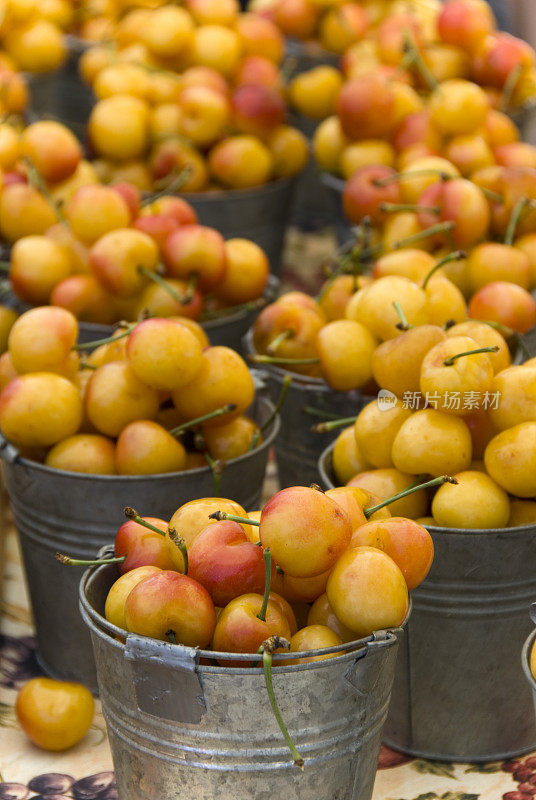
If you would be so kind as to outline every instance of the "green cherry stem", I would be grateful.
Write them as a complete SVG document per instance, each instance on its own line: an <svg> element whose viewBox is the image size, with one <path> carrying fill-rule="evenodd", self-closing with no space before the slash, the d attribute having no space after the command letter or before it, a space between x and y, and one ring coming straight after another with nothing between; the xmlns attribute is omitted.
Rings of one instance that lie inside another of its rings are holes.
<svg viewBox="0 0 536 800"><path fill-rule="evenodd" d="M225 466L224 462L215 459L206 451L202 454L211 470L213 478L214 495L219 497L222 476Z"/></svg>
<svg viewBox="0 0 536 800"><path fill-rule="evenodd" d="M214 519L218 521L228 520L236 522L240 524L244 524L251 525L256 527L260 527L260 522L255 520L234 515L219 510L214 512L209 515L209 519Z"/></svg>
<svg viewBox="0 0 536 800"><path fill-rule="evenodd" d="M290 329L286 329L273 339L267 347L266 349L268 354L275 355L281 344L285 341L295 336L295 332Z"/></svg>
<svg viewBox="0 0 536 800"><path fill-rule="evenodd" d="M151 523L148 522L142 518L136 510L130 507L124 507L124 513L127 518L132 521L151 531L165 537L166 532Z"/></svg>
<svg viewBox="0 0 536 800"><path fill-rule="evenodd" d="M102 345L114 342L126 337L129 336L133 329L136 327L137 323L133 323L128 325L122 333L117 333L111 336L97 340L94 340L90 342L79 343L73 346L71 350L79 351L88 349L92 350Z"/></svg>
<svg viewBox="0 0 536 800"><path fill-rule="evenodd" d="M403 44L404 52L409 59L408 65L413 66L421 75L425 82L432 91L439 87L439 83L425 62L415 43L414 38L410 30L406 28L403 35Z"/></svg>
<svg viewBox="0 0 536 800"><path fill-rule="evenodd" d="M438 169L420 169L422 170L406 171L400 172L377 179L373 181L373 184L378 187L383 187L397 182L401 182L405 180L410 180L417 177L429 177L436 176L440 180L444 181L451 180L453 176L445 172Z"/></svg>
<svg viewBox="0 0 536 800"><path fill-rule="evenodd" d="M479 188L486 197L487 198L499 204L504 204L504 197L498 193L484 186L480 186Z"/></svg>
<svg viewBox="0 0 536 800"><path fill-rule="evenodd" d="M455 228L455 222L450 220L438 223L410 236L404 238L393 243L392 249L400 249L426 238L439 234L450 232Z"/></svg>
<svg viewBox="0 0 536 800"><path fill-rule="evenodd" d="M517 227L520 221L522 215L528 206L532 205L531 199L526 196L524 196L517 201L512 211L504 240L504 244L508 246L512 246L514 239Z"/></svg>
<svg viewBox="0 0 536 800"><path fill-rule="evenodd" d="M279 358L275 356L263 355L257 354L255 355L250 355L249 360L254 363L268 364L297 365L311 365L320 363L320 358Z"/></svg>
<svg viewBox="0 0 536 800"><path fill-rule="evenodd" d="M55 557L57 561L64 565L77 566L96 566L112 564L122 563L126 560L126 556L116 557L117 558L95 559L91 559L87 560L74 558L56 551Z"/></svg>
<svg viewBox="0 0 536 800"><path fill-rule="evenodd" d="M153 203L162 197L167 196L179 191L189 178L193 170L192 165L186 165L178 174L164 189L156 193L148 195L141 203L142 208Z"/></svg>
<svg viewBox="0 0 536 800"><path fill-rule="evenodd" d="M379 210L384 213L415 212L425 212L438 215L441 211L441 208L437 206L428 206L410 203L391 203L385 202L379 204Z"/></svg>
<svg viewBox="0 0 536 800"><path fill-rule="evenodd" d="M503 87L500 99L499 109L504 112L509 108L513 93L518 83L523 71L523 66L519 63L509 73Z"/></svg>
<svg viewBox="0 0 536 800"><path fill-rule="evenodd" d="M422 490L443 484L447 482L453 484L458 484L457 479L445 475L420 484L413 484L401 492L371 507L363 509L364 516L368 519L376 512L382 508L394 502L418 491Z"/></svg>
<svg viewBox="0 0 536 800"><path fill-rule="evenodd" d="M346 426L355 423L357 416L352 416L354 417L340 418L319 423L315 425L311 426L311 430L316 433L324 433L329 432L340 427Z"/></svg>
<svg viewBox="0 0 536 800"><path fill-rule="evenodd" d="M498 352L500 348L497 344L493 346L490 346L471 350L456 354L447 358L443 362L444 366L452 366L457 359L467 356L475 354Z"/></svg>
<svg viewBox="0 0 536 800"><path fill-rule="evenodd" d="M181 293L164 278L156 272L150 270L142 266L138 266L137 270L142 275L158 285L165 291L175 300L182 305L186 305L191 302L192 296L189 292L189 286L185 293Z"/></svg>
<svg viewBox="0 0 536 800"><path fill-rule="evenodd" d="M248 312L253 311L266 305L266 299L262 297L255 300L244 303L215 310L204 311L201 317L201 321L208 321L222 318L223 317L230 316L243 311Z"/></svg>
<svg viewBox="0 0 536 800"><path fill-rule="evenodd" d="M393 301L393 306L398 316L399 316L400 322L395 325L399 330L406 331L410 330L414 326L408 323L407 319L401 306L398 301Z"/></svg>
<svg viewBox="0 0 536 800"><path fill-rule="evenodd" d="M236 404L231 403L223 406L211 412L177 426L169 431L170 435L177 436L185 431L190 429L207 421L224 415L232 412L236 410Z"/></svg>
<svg viewBox="0 0 536 800"><path fill-rule="evenodd" d="M263 667L266 687L270 702L271 708L289 749L294 760L294 764L302 770L304 769L304 760L294 745L286 726L282 718L275 696L272 679L272 655L275 650L282 648L290 650L290 643L285 639L278 636L272 636L263 642L258 652L263 654Z"/></svg>
<svg viewBox="0 0 536 800"><path fill-rule="evenodd" d="M320 409L310 406L306 406L302 408L302 412L311 416L320 417L326 419L336 420L339 419L336 414L331 412Z"/></svg>
<svg viewBox="0 0 536 800"><path fill-rule="evenodd" d="M453 261L460 260L466 258L466 254L463 250L460 250L449 253L438 261L430 271L427 275L422 285L422 289L425 290L431 277L441 268L445 265Z"/></svg>
<svg viewBox="0 0 536 800"><path fill-rule="evenodd" d="M275 406L272 412L265 422L260 427L260 431L263 432L270 426L281 409L285 402L293 379L293 375L286 375L283 380L281 391Z"/></svg>
<svg viewBox="0 0 536 800"><path fill-rule="evenodd" d="M186 543L182 536L179 535L175 528L169 526L167 533L170 539L180 551L183 557L184 567L184 575L188 575L189 564L188 555L188 551Z"/></svg>
<svg viewBox="0 0 536 800"><path fill-rule="evenodd" d="M22 159L25 164L28 172L28 180L30 184L41 193L55 214L59 222L66 227L69 227L67 220L60 204L53 198L43 177L33 162L29 157L26 156Z"/></svg>
<svg viewBox="0 0 536 800"><path fill-rule="evenodd" d="M175 631L171 630L167 630L165 635L166 635L168 639L171 644L175 645L177 644Z"/></svg>
<svg viewBox="0 0 536 800"><path fill-rule="evenodd" d="M271 567L272 561L270 548L268 547L263 550L263 555L265 570L265 587L262 605L257 617L259 619L264 622L266 621L266 615L268 604L271 585Z"/></svg>

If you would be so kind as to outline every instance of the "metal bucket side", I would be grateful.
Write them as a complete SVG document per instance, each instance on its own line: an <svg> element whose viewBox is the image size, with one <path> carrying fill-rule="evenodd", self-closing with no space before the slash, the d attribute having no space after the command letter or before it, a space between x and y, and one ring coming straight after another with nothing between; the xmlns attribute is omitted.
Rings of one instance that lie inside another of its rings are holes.
<svg viewBox="0 0 536 800"><path fill-rule="evenodd" d="M329 195L333 210L337 240L340 246L344 246L352 237L352 225L347 218L344 212L342 200L345 181L342 179L326 172L322 172L320 176L320 180L327 190Z"/></svg>
<svg viewBox="0 0 536 800"><path fill-rule="evenodd" d="M337 436L337 432L319 434L311 432L311 426L319 420L304 411L305 407L313 407L325 412L328 418L331 413L344 418L357 414L372 398L362 395L360 391L337 392L329 388L323 379L295 375L280 413L281 421L281 429L275 445L279 481L281 488L296 485L308 485L318 480L318 460L328 441L332 440ZM287 371L277 367L267 367L263 366L264 380L271 398L275 403L280 394ZM249 331L244 342L248 353L255 353L252 341L252 331Z"/></svg>
<svg viewBox="0 0 536 800"><path fill-rule="evenodd" d="M79 73L78 64L81 54L93 44L71 35L67 35L66 40L68 52L66 60L60 69L44 75L32 74L27 75L31 96L30 116L35 119L52 117L70 128L81 141L85 140L87 120L96 100L95 96L90 88L82 79Z"/></svg>
<svg viewBox="0 0 536 800"><path fill-rule="evenodd" d="M244 355L243 337L255 320L259 312L258 309L243 310L215 319L205 321L200 323L208 337L212 346L226 346ZM79 342L84 343L107 337L113 334L113 326L99 324L87 322L79 322ZM262 295L267 304L273 302L277 296L280 283L277 277L271 274L268 279L267 287Z"/></svg>
<svg viewBox="0 0 536 800"><path fill-rule="evenodd" d="M527 706L531 704L530 690L514 653L519 653L532 625L526 610L536 595L536 574L534 570L534 555L536 551L536 526L521 526L517 528L460 530L426 526L434 540L435 560L425 581L412 592L413 611L401 643L391 705L385 731L385 742L394 748L418 757L448 761L487 762L511 757L536 749L536 722L533 715L527 715ZM324 451L319 461L319 471L325 488L336 485L331 462L333 444Z"/></svg>
<svg viewBox="0 0 536 800"><path fill-rule="evenodd" d="M291 215L291 224L304 231L314 231L335 224L334 204L325 185L321 179L321 173L315 161L312 151L312 140L320 121L299 113L293 112L288 122L304 134L308 140L310 149L309 159L304 169L298 178L297 184L294 194Z"/></svg>
<svg viewBox="0 0 536 800"><path fill-rule="evenodd" d="M202 224L215 228L221 232L225 239L240 237L252 240L264 250L270 262L272 272L278 275L286 230L288 225L292 200L297 177L276 180L253 189L200 193L181 193L182 197L190 203L197 213Z"/></svg>
<svg viewBox="0 0 536 800"><path fill-rule="evenodd" d="M535 628L524 644L521 656L521 662L524 673L531 689L535 712L536 714L536 678L533 676L530 665L531 659L531 654L536 642L536 630Z"/></svg>
<svg viewBox="0 0 536 800"><path fill-rule="evenodd" d="M189 500L214 495L212 474L208 467L183 472L148 476L88 475L51 469L41 464L17 457L13 459L10 445L3 449L5 479L19 536L27 582L34 616L40 662L47 673L63 679L80 681L96 692L96 676L88 633L78 613L77 600L80 569L62 566L55 559L56 551L64 552L79 558L93 558L99 549L113 541L117 530L124 520L123 507L134 505L143 514L169 519L178 507ZM276 417L259 448L229 462L223 473L220 490L221 497L231 497L249 510L258 508L270 447L279 429L279 421ZM267 400L259 397L254 412L255 419L262 424L272 412L274 406Z"/></svg>
<svg viewBox="0 0 536 800"><path fill-rule="evenodd" d="M383 723L386 714L396 660L397 635L388 631L355 644L341 656L300 666L281 665L273 670L274 689L286 724L306 762L303 774L294 766L268 704L261 668L232 668L199 665L199 659L215 655L127 634L125 645L114 638L114 631L101 616L106 594L117 573L110 566L86 573L80 586L81 611L91 632L98 672L101 699L108 726L119 794L123 800L174 800L187 795L200 800L266 800L284 792L299 800L369 800L372 792Z"/></svg>
<svg viewBox="0 0 536 800"><path fill-rule="evenodd" d="M303 41L299 39L291 37L286 37L285 42L285 56L290 62L290 74L292 77L296 75L322 65L327 65L339 68L340 66L341 56L325 49L319 44L313 41Z"/></svg>

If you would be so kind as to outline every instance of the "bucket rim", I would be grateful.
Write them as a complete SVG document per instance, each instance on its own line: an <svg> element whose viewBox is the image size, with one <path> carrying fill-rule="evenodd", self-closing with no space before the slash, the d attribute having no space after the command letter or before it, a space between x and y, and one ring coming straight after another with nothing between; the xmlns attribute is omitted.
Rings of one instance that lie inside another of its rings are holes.
<svg viewBox="0 0 536 800"><path fill-rule="evenodd" d="M0 458L6 462L16 464L30 470L56 476L60 479L65 478L81 480L90 480L105 483L133 483L141 481L160 481L177 479L181 476L195 477L210 473L209 465L186 470L145 475L110 475L94 474L64 470L50 467L44 464L20 456L18 450L0 434ZM269 427L269 431L259 446L227 462L228 466L240 463L270 448L279 432L281 423L279 414L276 414ZM275 410L274 404L266 397L258 396L257 402L266 408L268 416Z"/></svg>
<svg viewBox="0 0 536 800"><path fill-rule="evenodd" d="M201 201L212 202L224 200L229 200L254 199L262 195L279 193L279 191L293 186L300 174L300 172L295 175L274 179L258 186L239 189L225 189L195 192L187 192L181 191L174 193L182 197L188 201L189 198L198 202ZM151 193L147 193L147 197L151 197Z"/></svg>
<svg viewBox="0 0 536 800"><path fill-rule="evenodd" d="M343 193L346 182L344 179L331 173L326 170L320 171L320 179L322 183L329 188L341 194Z"/></svg>
<svg viewBox="0 0 536 800"><path fill-rule="evenodd" d="M524 643L521 655L521 661L523 670L535 695L535 701L536 699L536 679L532 674L530 667L530 661L532 649L536 642L536 628L533 630Z"/></svg>
<svg viewBox="0 0 536 800"><path fill-rule="evenodd" d="M430 533L445 534L452 536L476 536L493 535L508 536L517 533L536 533L536 522L532 525L525 525L512 527L496 528L449 528L438 526L428 525L424 526ZM333 441L323 450L318 460L318 470L323 483L326 489L337 488L326 468L326 464L331 462L331 458L335 445L336 441Z"/></svg>
<svg viewBox="0 0 536 800"><path fill-rule="evenodd" d="M368 636L328 648L319 648L307 651L277 653L273 654L273 663L288 669L297 670L326 665L339 658L350 657L361 651L365 651L360 658L365 656L369 646L373 645L386 647L395 645L406 627L412 611L412 602L410 597L406 615L400 626L376 631ZM110 564L90 568L83 573L79 586L79 603L81 615L91 631L106 639L111 646L117 647L125 651L128 641L143 641L149 643L153 642L157 648L162 648L172 654L177 646L168 642L134 634L112 624L94 609L87 597L87 587L100 573L108 569ZM251 667L251 661L262 661L259 653L242 653L222 652L180 645L185 650L192 654L195 659L196 669L209 672L223 672L234 675L239 669L239 674L249 673L254 674L263 673L262 663L259 667ZM224 661L244 661L245 667L230 667L199 664L200 659ZM332 653L340 654L329 659L299 664L284 664L288 660L301 660L319 655L326 655Z"/></svg>

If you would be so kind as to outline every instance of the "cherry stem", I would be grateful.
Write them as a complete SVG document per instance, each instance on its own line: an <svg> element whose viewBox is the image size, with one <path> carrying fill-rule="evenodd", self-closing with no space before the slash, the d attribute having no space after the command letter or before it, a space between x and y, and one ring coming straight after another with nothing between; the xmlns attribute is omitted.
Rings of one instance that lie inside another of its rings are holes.
<svg viewBox="0 0 536 800"><path fill-rule="evenodd" d="M287 397L289 389L293 379L293 375L286 375L283 380L283 383L279 397L273 411L265 422L260 426L260 431L263 432L270 426L283 406Z"/></svg>
<svg viewBox="0 0 536 800"><path fill-rule="evenodd" d="M373 181L373 184L378 187L382 187L387 186L393 183L400 182L418 177L437 176L438 180L446 181L451 180L453 176L445 172L438 169L422 169L411 171L411 170L400 172L377 179Z"/></svg>
<svg viewBox="0 0 536 800"><path fill-rule="evenodd" d="M489 199L499 204L504 204L504 200L503 196L496 192L488 188L483 186L479 186L480 189L485 196Z"/></svg>
<svg viewBox="0 0 536 800"><path fill-rule="evenodd" d="M215 310L204 311L201 317L201 322L228 316L244 311L249 312L257 309L267 304L265 298L261 297L256 300Z"/></svg>
<svg viewBox="0 0 536 800"><path fill-rule="evenodd" d="M47 185L38 169L30 158L26 156L22 159L25 164L28 171L28 179L30 184L41 193L55 214L59 222L66 227L69 227L67 220L59 203L51 195Z"/></svg>
<svg viewBox="0 0 536 800"><path fill-rule="evenodd" d="M236 404L232 403L221 407L211 412L177 426L169 431L170 435L177 436L183 432L214 418L216 418L232 412L236 410Z"/></svg>
<svg viewBox="0 0 536 800"><path fill-rule="evenodd" d="M171 183L164 189L143 199L141 203L142 208L153 203L162 197L167 196L179 191L189 178L193 170L192 165L186 165Z"/></svg>
<svg viewBox="0 0 536 800"><path fill-rule="evenodd" d="M114 342L130 335L132 331L138 323L127 325L126 329L120 333L116 333L111 336L97 340L94 340L90 342L79 343L73 346L71 350L79 351L88 349L92 350L102 345Z"/></svg>
<svg viewBox="0 0 536 800"><path fill-rule="evenodd" d="M64 565L77 566L97 566L111 564L123 563L126 559L126 555L120 557L101 559L89 559L91 560L78 559L68 556L57 551L55 555L57 561Z"/></svg>
<svg viewBox="0 0 536 800"><path fill-rule="evenodd" d="M234 515L228 513L220 510L214 512L209 515L209 519L214 519L218 521L222 521L227 520L236 522L240 524L244 524L251 525L255 527L260 527L260 522L255 520Z"/></svg>
<svg viewBox="0 0 536 800"><path fill-rule="evenodd" d="M138 266L137 270L142 275L155 283L159 286L181 305L186 305L191 302L192 296L189 292L189 286L185 293L181 293L164 278L157 273L150 270L142 266Z"/></svg>
<svg viewBox="0 0 536 800"><path fill-rule="evenodd" d="M501 111L505 112L509 108L513 93L523 72L523 66L518 63L509 73L503 87L500 99L499 107Z"/></svg>
<svg viewBox="0 0 536 800"><path fill-rule="evenodd" d="M422 490L443 484L447 482L453 484L458 484L457 479L445 475L420 484L413 484L401 492L371 507L363 509L364 516L368 519L376 512L382 508L394 502L418 491Z"/></svg>
<svg viewBox="0 0 536 800"><path fill-rule="evenodd" d="M203 455L212 472L213 480L214 496L219 496L221 481L225 465L224 462L218 459L214 459L208 452L204 452Z"/></svg>
<svg viewBox="0 0 536 800"><path fill-rule="evenodd" d="M266 615L271 585L271 552L269 546L263 550L263 555L265 570L265 587L263 601L259 612L257 618L266 623Z"/></svg>
<svg viewBox="0 0 536 800"><path fill-rule="evenodd" d="M176 645L177 643L176 638L175 631L171 630L167 630L165 635L166 635L168 639L171 644Z"/></svg>
<svg viewBox="0 0 536 800"><path fill-rule="evenodd" d="M97 365L96 365L84 360L81 360L79 366L80 369L82 370L86 369L94 371L98 369Z"/></svg>
<svg viewBox="0 0 536 800"><path fill-rule="evenodd" d="M295 336L295 332L290 329L286 329L270 342L266 349L268 354L275 355L278 349L283 342Z"/></svg>
<svg viewBox="0 0 536 800"><path fill-rule="evenodd" d="M456 354L447 358L443 362L444 366L452 366L457 359L467 356L475 354L498 352L500 349L498 345L495 345L471 350Z"/></svg>
<svg viewBox="0 0 536 800"><path fill-rule="evenodd" d="M311 416L322 417L322 418L335 420L338 419L337 415L331 412L309 406L302 407L302 412Z"/></svg>
<svg viewBox="0 0 536 800"><path fill-rule="evenodd" d="M319 423L315 425L311 426L311 430L316 433L324 433L329 432L335 429L353 424L357 420L357 416L352 416L354 417L340 418L336 419Z"/></svg>
<svg viewBox="0 0 536 800"><path fill-rule="evenodd" d="M182 536L179 535L175 528L169 526L167 532L169 538L173 543L180 551L183 557L184 566L184 570L183 574L186 575L188 574L189 564L188 555L188 551L186 543Z"/></svg>
<svg viewBox="0 0 536 800"><path fill-rule="evenodd" d="M410 236L404 238L393 243L392 248L395 249L399 249L431 236L452 231L455 226L455 221L446 221L441 223L438 223Z"/></svg>
<svg viewBox="0 0 536 800"><path fill-rule="evenodd" d="M163 536L167 533L151 523L148 522L142 518L136 510L130 507L125 507L124 512L125 516L130 520L153 532Z"/></svg>
<svg viewBox="0 0 536 800"><path fill-rule="evenodd" d="M407 331L414 327L413 325L409 324L406 318L403 310L401 306L398 301L393 301L393 305L397 314L400 318L400 322L395 325L400 330Z"/></svg>
<svg viewBox="0 0 536 800"><path fill-rule="evenodd" d="M510 218L507 230L505 235L504 244L508 246L512 246L514 239L516 230L521 218L521 217L527 206L531 205L532 201L528 197L524 196L518 200L513 209Z"/></svg>
<svg viewBox="0 0 536 800"><path fill-rule="evenodd" d="M296 365L311 365L320 363L320 358L281 358L274 356L255 354L257 355L250 355L249 360L255 363L279 364Z"/></svg>
<svg viewBox="0 0 536 800"><path fill-rule="evenodd" d="M466 254L463 250L460 250L449 253L438 261L430 271L427 275L422 285L422 289L425 290L431 277L441 268L445 265L453 261L461 260L466 258Z"/></svg>
<svg viewBox="0 0 536 800"><path fill-rule="evenodd" d="M379 203L379 210L384 213L415 212L425 212L438 215L441 211L441 208L437 206L430 206L408 203L386 203Z"/></svg>
<svg viewBox="0 0 536 800"><path fill-rule="evenodd" d="M263 654L263 667L266 687L270 702L271 708L289 749L294 760L294 764L302 770L304 769L304 761L300 754L296 749L281 715L275 696L272 680L272 655L275 650L282 648L289 650L291 645L287 640L277 636L273 636L263 642L258 652Z"/></svg>
<svg viewBox="0 0 536 800"><path fill-rule="evenodd" d="M403 43L404 52L408 58L407 66L414 66L420 74L430 89L434 90L438 88L439 84L437 80L425 62L415 43L414 38L410 30L406 28L404 31L404 45Z"/></svg>

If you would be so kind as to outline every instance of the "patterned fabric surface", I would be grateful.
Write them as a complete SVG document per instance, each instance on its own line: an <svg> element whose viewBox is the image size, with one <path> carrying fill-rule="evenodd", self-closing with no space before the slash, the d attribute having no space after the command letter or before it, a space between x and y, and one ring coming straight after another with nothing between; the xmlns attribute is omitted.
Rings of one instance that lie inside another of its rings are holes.
<svg viewBox="0 0 536 800"><path fill-rule="evenodd" d="M41 673L35 655L32 621L15 531L7 510L0 534L0 800L113 800L118 797L104 719L98 701L92 727L83 741L64 754L48 753L30 744L16 722L14 706L17 691L27 680ZM536 754L523 757L517 761L482 765L445 764L409 758L384 747L381 752L373 800L504 800L531 800L536 794ZM331 236L309 237L293 232L288 240L287 261L293 268L283 272L284 286L314 291L319 287L319 266L334 250ZM275 467L270 463L265 488L265 498L277 491Z"/></svg>

